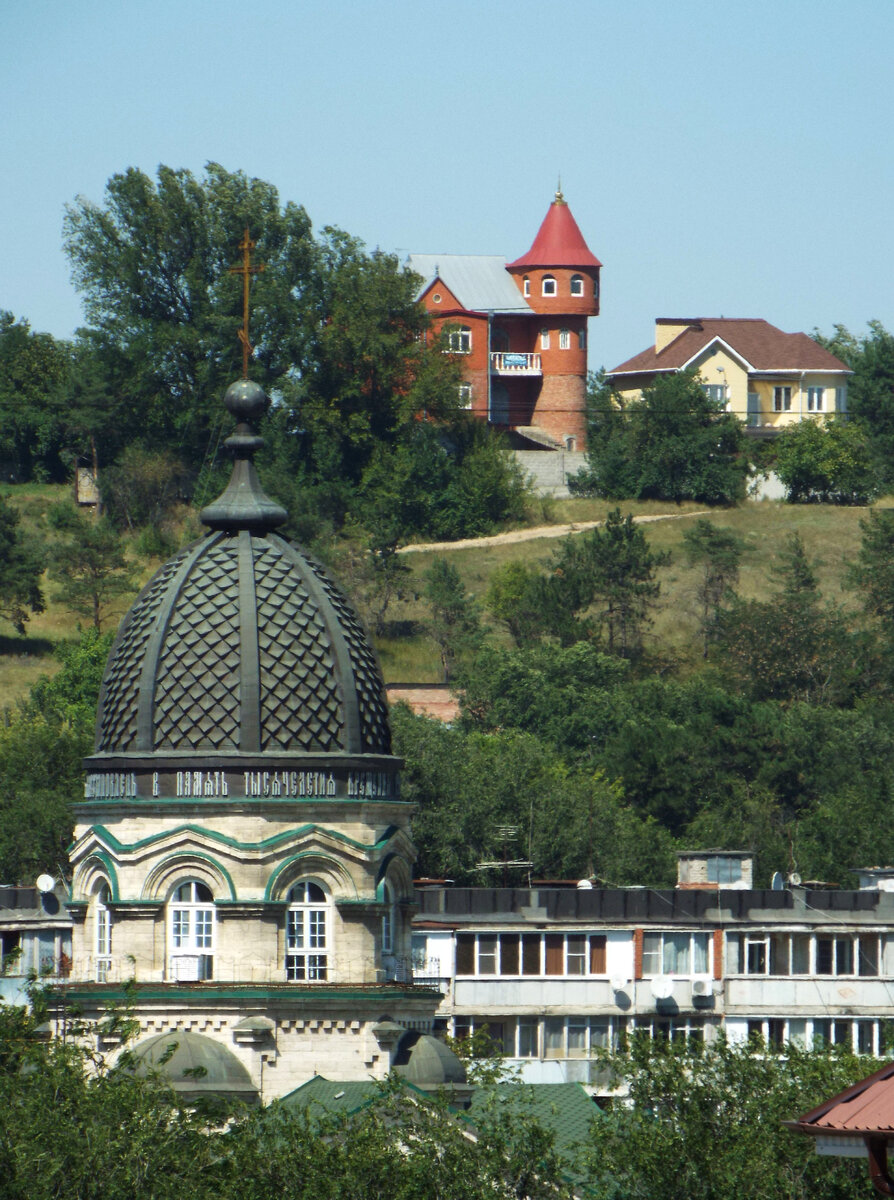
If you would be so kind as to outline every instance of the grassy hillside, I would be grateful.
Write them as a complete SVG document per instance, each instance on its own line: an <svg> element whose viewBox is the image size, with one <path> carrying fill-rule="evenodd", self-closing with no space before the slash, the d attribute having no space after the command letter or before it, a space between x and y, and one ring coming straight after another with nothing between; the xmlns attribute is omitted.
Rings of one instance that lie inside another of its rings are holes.
<svg viewBox="0 0 894 1200"><path fill-rule="evenodd" d="M817 560L822 592L831 600L847 602L849 597L844 581L847 563L856 553L860 537L859 523L867 510L817 506L793 506L764 500L709 514L716 523L733 529L746 541L739 591L746 597L763 597L772 587L772 565L788 534L799 531L810 555ZM681 540L702 508L689 503L679 506L651 503L621 505L636 515L671 517L646 526L647 537L656 548L671 550L672 564L661 572L662 602L651 636L683 661L697 656L696 571L687 566ZM75 618L49 596L53 587L47 585L48 611L31 619L26 636L18 637L10 627L0 627L0 694L6 704L23 694L40 674L54 671L53 645L76 632ZM482 598L494 569L512 559L547 562L559 543L552 537L504 545L488 545L438 552L456 564L471 594ZM436 682L440 679L437 655L431 641L419 635L380 639L378 647L388 682ZM69 488L28 485L1 489L18 507L25 528L39 531L45 512L52 503L71 496ZM613 505L587 498L550 502L545 508L554 524L601 520ZM425 618L424 604L411 600L388 611L391 618L409 625ZM424 552L407 555L405 559L421 587L421 576L436 555ZM140 559L141 578L147 579L158 563Z"/></svg>

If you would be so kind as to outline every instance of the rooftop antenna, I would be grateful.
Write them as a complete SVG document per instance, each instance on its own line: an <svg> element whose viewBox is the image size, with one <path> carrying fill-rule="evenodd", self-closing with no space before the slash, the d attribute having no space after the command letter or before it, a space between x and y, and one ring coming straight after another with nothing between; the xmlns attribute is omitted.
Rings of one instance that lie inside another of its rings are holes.
<svg viewBox="0 0 894 1200"><path fill-rule="evenodd" d="M249 304L251 276L262 272L267 268L265 263L252 264L251 254L257 243L251 239L249 227L245 226L243 238L239 245L243 255L241 265L228 268L229 273L239 274L243 276L243 323L237 334L242 347L243 367L242 379L248 380L248 362L253 348L249 340Z"/></svg>
<svg viewBox="0 0 894 1200"><path fill-rule="evenodd" d="M533 861L509 858L509 849L510 843L516 840L519 835L519 827L508 825L496 826L494 831L496 838L503 843L503 856L500 860L482 861L476 864L476 869L481 870L498 869L502 868L503 874L503 887L508 886L508 868L520 868L529 870L533 868Z"/></svg>

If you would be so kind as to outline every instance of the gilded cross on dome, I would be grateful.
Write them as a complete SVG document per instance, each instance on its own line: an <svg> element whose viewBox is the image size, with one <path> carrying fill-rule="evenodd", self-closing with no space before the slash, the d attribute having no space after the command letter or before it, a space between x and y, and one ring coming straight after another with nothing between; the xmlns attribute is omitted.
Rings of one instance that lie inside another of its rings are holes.
<svg viewBox="0 0 894 1200"><path fill-rule="evenodd" d="M243 366L243 379L248 379L248 366L249 358L253 348L249 340L249 308L250 280L252 275L265 271L265 263L252 264L251 255L257 243L251 239L248 226L246 226L239 248L242 252L242 265L227 268L230 273L243 275L243 323L238 332L239 340L242 346Z"/></svg>

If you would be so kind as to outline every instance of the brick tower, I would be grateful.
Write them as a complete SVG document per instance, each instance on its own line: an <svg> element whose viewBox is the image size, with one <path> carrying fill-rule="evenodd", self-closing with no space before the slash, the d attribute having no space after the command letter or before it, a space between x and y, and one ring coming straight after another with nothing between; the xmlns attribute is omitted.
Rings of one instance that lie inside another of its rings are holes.
<svg viewBox="0 0 894 1200"><path fill-rule="evenodd" d="M525 300L540 320L537 341L542 367L541 383L530 418L530 424L542 430L569 449L584 449L586 434L587 318L599 314L599 276L601 264L588 247L561 191L557 191L529 251L507 266Z"/></svg>

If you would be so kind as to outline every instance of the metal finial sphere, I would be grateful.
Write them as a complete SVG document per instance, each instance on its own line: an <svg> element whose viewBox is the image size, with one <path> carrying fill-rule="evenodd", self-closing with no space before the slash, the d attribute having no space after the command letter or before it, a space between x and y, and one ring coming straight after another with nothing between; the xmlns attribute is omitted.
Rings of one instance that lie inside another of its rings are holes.
<svg viewBox="0 0 894 1200"><path fill-rule="evenodd" d="M253 425L257 425L268 409L270 402L264 390L254 381L242 379L232 383L227 390L224 399L225 407L238 421Z"/></svg>

